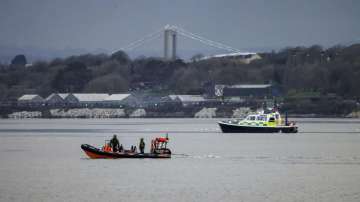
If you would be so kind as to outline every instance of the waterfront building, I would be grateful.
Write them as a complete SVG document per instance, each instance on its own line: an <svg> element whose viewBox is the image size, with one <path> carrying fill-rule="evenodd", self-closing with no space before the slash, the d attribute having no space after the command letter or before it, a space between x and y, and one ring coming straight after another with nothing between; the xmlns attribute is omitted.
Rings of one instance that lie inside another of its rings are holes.
<svg viewBox="0 0 360 202"><path fill-rule="evenodd" d="M26 94L18 98L18 105L21 106L39 106L43 104L44 103L44 99L40 96L36 94Z"/></svg>

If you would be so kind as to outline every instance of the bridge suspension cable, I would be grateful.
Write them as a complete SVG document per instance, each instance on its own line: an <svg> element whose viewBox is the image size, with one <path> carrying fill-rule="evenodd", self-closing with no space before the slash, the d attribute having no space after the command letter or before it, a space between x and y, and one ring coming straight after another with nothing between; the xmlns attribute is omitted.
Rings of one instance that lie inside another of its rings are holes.
<svg viewBox="0 0 360 202"><path fill-rule="evenodd" d="M147 42L155 39L161 36L162 33L166 30L172 30L187 38L198 41L206 45L231 52L241 52L240 50L229 46L219 42L214 41L188 31L180 27L167 25L167 26L158 30L139 39L121 48L121 50L126 51L130 51L143 45Z"/></svg>
<svg viewBox="0 0 360 202"><path fill-rule="evenodd" d="M207 39L198 35L185 30L182 28L175 26L173 26L176 31L180 34L191 39L196 40L206 45L221 49L231 52L240 52L240 50L236 49L224 44Z"/></svg>
<svg viewBox="0 0 360 202"><path fill-rule="evenodd" d="M141 46L148 41L154 40L155 39L161 36L163 29L159 29L161 30L157 30L157 31L147 35L142 38L135 41L127 45L122 48L121 49L121 50L128 51L132 50L140 46Z"/></svg>

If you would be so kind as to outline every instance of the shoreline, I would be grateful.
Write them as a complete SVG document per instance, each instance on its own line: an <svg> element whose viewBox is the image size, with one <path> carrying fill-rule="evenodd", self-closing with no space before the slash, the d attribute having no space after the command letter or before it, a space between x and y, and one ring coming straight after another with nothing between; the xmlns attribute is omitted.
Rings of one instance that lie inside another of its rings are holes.
<svg viewBox="0 0 360 202"><path fill-rule="evenodd" d="M108 118L112 119L121 118L125 119L138 118L212 118L235 119L240 119L245 117L249 114L255 112L249 108L245 107L234 108L225 110L218 108L196 107L198 108L186 108L179 110L170 111L141 108L134 108L130 109L120 108L69 108L71 109L60 108L41 110L13 110L10 112L1 114L0 119L27 119L31 118L40 119L67 119L71 118L82 119L91 119L95 118L104 119ZM288 113L288 118L360 118L360 112L355 111L348 114L324 114L308 113L304 114L294 113Z"/></svg>
<svg viewBox="0 0 360 202"><path fill-rule="evenodd" d="M183 116L172 116L168 115L170 116L147 116L131 117L127 116L117 117L93 117L75 116L69 117L71 116L59 117L15 117L17 118L11 117L0 117L0 120L6 120L27 119L155 119L168 119L166 118L181 119L185 118L188 119L241 119L240 117L222 116L205 117ZM355 117L340 115L329 115L299 114L290 114L289 113L288 118L305 119L309 119L314 118L318 119L322 118L337 119L360 119L360 117Z"/></svg>

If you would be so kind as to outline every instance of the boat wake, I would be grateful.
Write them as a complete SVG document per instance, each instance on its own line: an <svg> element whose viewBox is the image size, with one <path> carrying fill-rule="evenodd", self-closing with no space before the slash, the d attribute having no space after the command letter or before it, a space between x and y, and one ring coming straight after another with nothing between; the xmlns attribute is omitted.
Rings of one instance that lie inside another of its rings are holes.
<svg viewBox="0 0 360 202"><path fill-rule="evenodd" d="M227 159L231 161L238 161L250 163L263 163L286 164L303 164L324 165L360 165L360 156L335 156L331 157L313 156L259 156L223 156L212 154L197 155L183 154L171 154L174 158L178 158L201 159Z"/></svg>
<svg viewBox="0 0 360 202"><path fill-rule="evenodd" d="M181 154L172 154L173 157L178 158L185 158L200 159L215 159L220 158L222 157L217 155L211 154L197 155Z"/></svg>
<svg viewBox="0 0 360 202"><path fill-rule="evenodd" d="M245 161L255 163L264 163L285 164L303 164L324 165L360 165L360 157L358 156L349 156L351 157L343 156L326 157L316 156L310 156L312 157L304 156L285 156L281 157L265 156L240 156L236 157L230 157L228 158L234 161Z"/></svg>

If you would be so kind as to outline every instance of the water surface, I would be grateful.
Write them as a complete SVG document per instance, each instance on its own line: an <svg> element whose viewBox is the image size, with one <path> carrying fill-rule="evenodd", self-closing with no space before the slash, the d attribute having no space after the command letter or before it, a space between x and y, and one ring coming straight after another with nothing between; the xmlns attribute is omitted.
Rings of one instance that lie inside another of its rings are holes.
<svg viewBox="0 0 360 202"><path fill-rule="evenodd" d="M9 120L0 120L0 201L211 201L360 201L360 119L297 119L301 131L296 134L222 134L216 124L217 119L51 119ZM147 144L151 138L168 133L170 138L170 146L174 154L172 159L139 159L93 160L88 159L79 147L83 143L101 146L105 139L109 139L113 134L117 134L121 143L129 147L133 144L137 144L140 137L144 137Z"/></svg>

